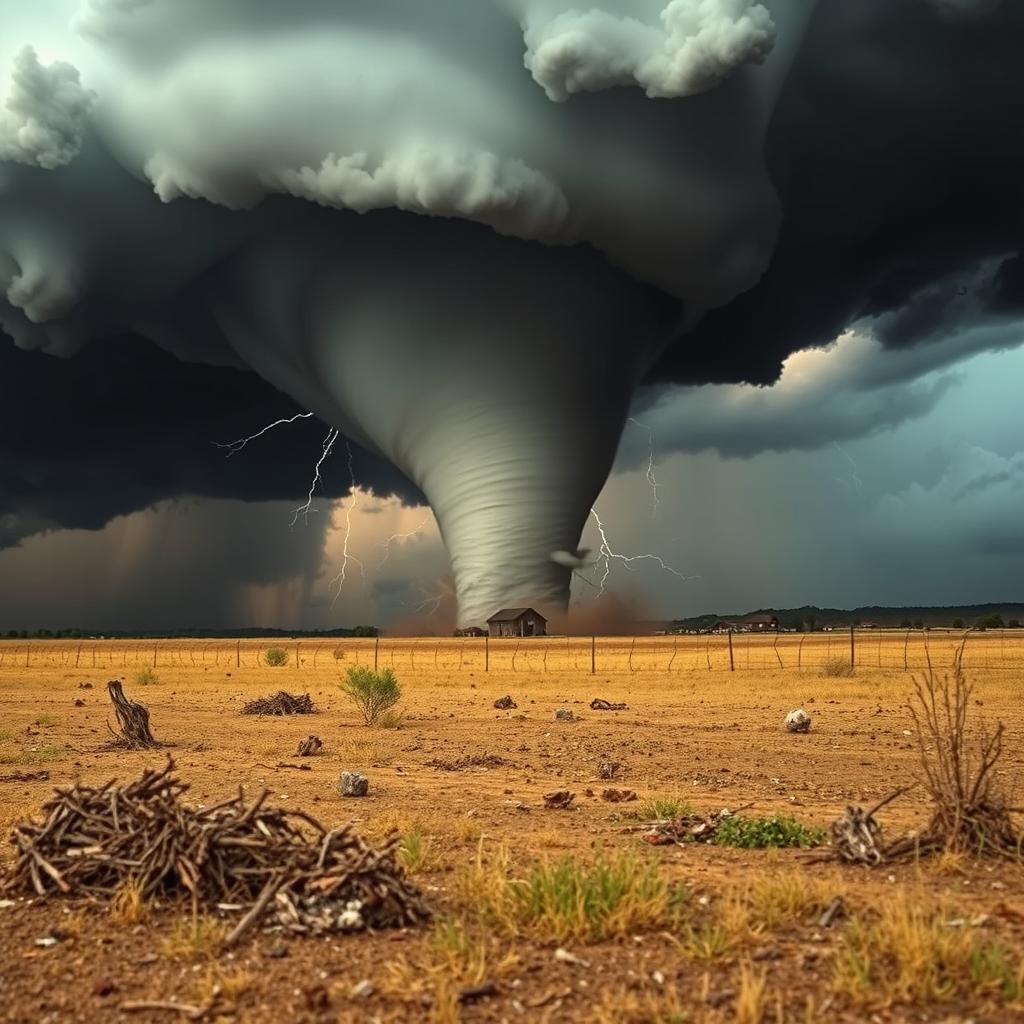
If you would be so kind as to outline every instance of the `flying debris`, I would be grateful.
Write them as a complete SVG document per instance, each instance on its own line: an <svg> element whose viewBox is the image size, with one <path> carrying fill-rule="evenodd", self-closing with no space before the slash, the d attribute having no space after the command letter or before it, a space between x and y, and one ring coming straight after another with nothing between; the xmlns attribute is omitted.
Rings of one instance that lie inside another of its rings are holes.
<svg viewBox="0 0 1024 1024"><path fill-rule="evenodd" d="M0 302L0 327L20 348L71 357L91 341L140 335L186 361L252 369L304 410L225 446L229 457L281 424L312 416L329 427L299 519L312 513L323 466L340 438L349 445L350 494L340 586L345 583L356 486L352 445L426 496L450 555L460 625L484 620L494 608L531 604L557 614L566 608L579 545L641 384L729 379L769 382L792 347L830 342L851 320L892 310L931 282L984 259L1011 262L1022 236L1018 183L1024 169L1012 125L1024 16L1015 4L819 0L466 0L348 2L254 0L54 0L8 6L0 17ZM601 526L601 588L614 561L652 560L685 579L656 556L613 553ZM0 511L33 512L31 488L17 471L18 496L0 501ZM1013 304L1015 278L999 270L990 300ZM658 514L653 431L649 429L648 481ZM948 228L948 244L935 245L936 224ZM919 131L908 157L908 122Z"/></svg>

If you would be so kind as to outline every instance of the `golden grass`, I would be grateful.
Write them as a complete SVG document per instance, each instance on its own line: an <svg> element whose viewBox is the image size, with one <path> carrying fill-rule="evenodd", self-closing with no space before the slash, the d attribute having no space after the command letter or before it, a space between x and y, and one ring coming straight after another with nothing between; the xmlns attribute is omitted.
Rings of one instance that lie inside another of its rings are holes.
<svg viewBox="0 0 1024 1024"><path fill-rule="evenodd" d="M899 892L883 903L876 915L854 918L846 927L834 961L834 987L857 1005L867 1008L895 1003L914 1004L945 1002L960 997L990 995L1010 1003L1019 1003L1024 995L1024 966L1019 952L986 937L948 907L935 907L924 893Z"/></svg>
<svg viewBox="0 0 1024 1024"><path fill-rule="evenodd" d="M140 887L133 880L129 880L118 888L110 902L109 913L111 920L114 924L128 926L139 924L149 920L154 909L154 904L145 898Z"/></svg>
<svg viewBox="0 0 1024 1024"><path fill-rule="evenodd" d="M203 914L189 915L175 918L170 931L163 941L162 947L164 954L173 959L192 960L208 959L218 954L228 933L227 925L216 919Z"/></svg>
<svg viewBox="0 0 1024 1024"><path fill-rule="evenodd" d="M589 863L581 863L569 857L540 860L515 874L507 848L501 847L485 858L482 846L475 861L462 876L458 895L468 908L473 908L489 925L504 934L549 943L574 941L597 942L675 926L685 892L667 883L656 864L631 853L597 857Z"/></svg>

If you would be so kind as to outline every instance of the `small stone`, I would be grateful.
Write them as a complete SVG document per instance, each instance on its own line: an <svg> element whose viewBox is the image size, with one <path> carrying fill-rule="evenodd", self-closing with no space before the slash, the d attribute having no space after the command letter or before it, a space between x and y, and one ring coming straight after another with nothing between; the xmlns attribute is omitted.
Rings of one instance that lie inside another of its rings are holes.
<svg viewBox="0 0 1024 1024"><path fill-rule="evenodd" d="M106 997L118 990L116 984L111 978L102 978L94 982L92 989L92 995L99 997Z"/></svg>
<svg viewBox="0 0 1024 1024"><path fill-rule="evenodd" d="M43 948L51 948L57 945L59 940L52 936L45 936L47 937L40 938L35 941L35 946Z"/></svg>
<svg viewBox="0 0 1024 1024"><path fill-rule="evenodd" d="M572 722L578 720L572 710L563 708L555 711L554 718L557 721Z"/></svg>
<svg viewBox="0 0 1024 1024"><path fill-rule="evenodd" d="M339 791L341 796L346 797L365 797L368 793L369 783L367 777L359 773L346 771L341 773L339 780Z"/></svg>
<svg viewBox="0 0 1024 1024"><path fill-rule="evenodd" d="M785 724L787 731L795 733L805 733L809 731L811 727L811 717L803 708L798 708L791 711L786 715Z"/></svg>
<svg viewBox="0 0 1024 1024"><path fill-rule="evenodd" d="M277 944L265 951L264 956L270 959L283 959L289 957L289 951L286 945L281 944Z"/></svg>
<svg viewBox="0 0 1024 1024"><path fill-rule="evenodd" d="M519 706L509 694L494 701L494 708L501 710L508 710L515 709Z"/></svg>
<svg viewBox="0 0 1024 1024"><path fill-rule="evenodd" d="M623 767L621 763L616 761L604 761L599 764L598 775L603 780L611 780L617 777L618 773Z"/></svg>
<svg viewBox="0 0 1024 1024"><path fill-rule="evenodd" d="M564 948L558 947L554 954L554 959L558 962L581 966L586 968L590 966L589 961L582 959Z"/></svg>
<svg viewBox="0 0 1024 1024"><path fill-rule="evenodd" d="M350 994L352 998L363 999L368 998L373 995L375 991L375 987L372 982L367 979L364 979L352 987Z"/></svg>
<svg viewBox="0 0 1024 1024"><path fill-rule="evenodd" d="M74 707L84 707L86 702L83 699L79 698L74 701Z"/></svg>

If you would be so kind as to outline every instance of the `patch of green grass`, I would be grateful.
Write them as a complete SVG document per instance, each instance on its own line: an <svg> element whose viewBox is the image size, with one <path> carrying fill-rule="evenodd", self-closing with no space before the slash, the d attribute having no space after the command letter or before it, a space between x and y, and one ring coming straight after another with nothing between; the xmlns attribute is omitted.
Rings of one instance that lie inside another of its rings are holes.
<svg viewBox="0 0 1024 1024"><path fill-rule="evenodd" d="M432 840L416 828L404 834L401 838L398 850L398 860L408 873L414 874L425 870L432 862L434 858L434 845Z"/></svg>
<svg viewBox="0 0 1024 1024"><path fill-rule="evenodd" d="M65 756L66 752L66 748L61 745L49 745L25 751L24 756L24 760L33 763L46 763L59 760Z"/></svg>
<svg viewBox="0 0 1024 1024"><path fill-rule="evenodd" d="M691 805L683 799L678 797L655 797L642 802L630 816L640 820L674 820L694 813Z"/></svg>
<svg viewBox="0 0 1024 1024"><path fill-rule="evenodd" d="M12 738L12 734L6 730L0 730L0 742L7 742Z"/></svg>
<svg viewBox="0 0 1024 1024"><path fill-rule="evenodd" d="M722 819L711 841L714 845L751 849L794 847L806 848L819 845L827 837L824 830L814 826L807 826L792 817L777 815L762 817L745 817L736 815Z"/></svg>
<svg viewBox="0 0 1024 1024"><path fill-rule="evenodd" d="M734 943L729 931L721 924L716 922L709 922L697 926L687 925L680 936L679 943L682 952L690 959L703 962L708 962L721 959L732 951Z"/></svg>
<svg viewBox="0 0 1024 1024"><path fill-rule="evenodd" d="M686 889L668 884L656 864L627 853L609 859L601 855L587 865L568 857L552 862L537 862L520 878L511 877L507 852L486 863L480 858L468 877L463 894L491 926L514 936L528 936L543 942L585 941L597 942L645 931L671 929L678 921L687 894Z"/></svg>
<svg viewBox="0 0 1024 1024"><path fill-rule="evenodd" d="M42 727L47 727L54 726L59 723L59 718L57 716L50 714L43 714L36 717L33 722L34 725Z"/></svg>

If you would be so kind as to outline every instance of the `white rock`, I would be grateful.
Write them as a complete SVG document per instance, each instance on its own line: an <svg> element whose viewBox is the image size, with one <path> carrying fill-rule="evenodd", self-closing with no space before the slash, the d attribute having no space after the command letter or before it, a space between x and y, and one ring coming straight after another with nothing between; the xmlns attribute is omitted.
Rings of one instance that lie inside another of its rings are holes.
<svg viewBox="0 0 1024 1024"><path fill-rule="evenodd" d="M807 733L811 727L811 717L803 708L798 708L791 711L786 715L785 722L786 729L791 732Z"/></svg>

